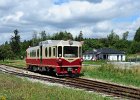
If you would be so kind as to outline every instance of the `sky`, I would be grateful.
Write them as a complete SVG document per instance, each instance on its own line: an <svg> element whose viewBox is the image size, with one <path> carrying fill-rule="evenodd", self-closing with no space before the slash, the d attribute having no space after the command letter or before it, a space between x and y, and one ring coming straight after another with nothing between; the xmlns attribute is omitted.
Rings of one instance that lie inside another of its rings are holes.
<svg viewBox="0 0 140 100"><path fill-rule="evenodd" d="M121 37L124 32L129 31L129 34L128 39L132 40L134 36L136 31L140 26L140 0L0 0L0 44L2 44L6 41L9 41L11 36L13 35L13 31L16 29L20 30L19 31L19 35L21 36L21 41L26 40L28 40L32 38L33 33L42 31L44 30L51 35L52 34L57 32L64 31L70 32L75 36L79 34L81 30L82 31L85 38L104 38L108 36L112 30Z"/></svg>

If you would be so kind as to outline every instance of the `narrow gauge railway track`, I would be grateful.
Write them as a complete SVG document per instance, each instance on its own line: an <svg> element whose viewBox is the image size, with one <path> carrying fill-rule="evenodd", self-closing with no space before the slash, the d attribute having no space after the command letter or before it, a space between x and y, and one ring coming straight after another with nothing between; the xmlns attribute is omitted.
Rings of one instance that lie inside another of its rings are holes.
<svg viewBox="0 0 140 100"><path fill-rule="evenodd" d="M59 84L69 85L69 86L78 88L83 89L90 91L94 91L107 94L112 95L110 96L121 97L126 98L132 100L140 100L140 89L137 89L123 86L111 84L109 83L105 83L92 80L80 78L63 78L65 79L60 78L48 77L42 76L32 75L24 73L16 72L17 71L12 71L2 68L0 68L0 70L5 72L6 73L7 73L19 76L31 78L41 80L47 81L55 83L61 83Z"/></svg>
<svg viewBox="0 0 140 100"><path fill-rule="evenodd" d="M94 80L92 80L81 78L76 78L70 79L72 78L67 78L67 79L72 81L73 82L79 82L77 83L83 84L89 86L89 88L92 87L90 88L95 87L97 87L101 89L102 90L98 92L103 92L103 93L107 92L112 95L117 96L124 97L128 97L130 100L130 98L132 99L136 99L140 100L140 89L128 87L114 84L102 82ZM115 94L112 94L113 93Z"/></svg>
<svg viewBox="0 0 140 100"><path fill-rule="evenodd" d="M14 65L2 64L0 64L1 65L2 65L15 68L25 70L27 70L26 67L18 67Z"/></svg>

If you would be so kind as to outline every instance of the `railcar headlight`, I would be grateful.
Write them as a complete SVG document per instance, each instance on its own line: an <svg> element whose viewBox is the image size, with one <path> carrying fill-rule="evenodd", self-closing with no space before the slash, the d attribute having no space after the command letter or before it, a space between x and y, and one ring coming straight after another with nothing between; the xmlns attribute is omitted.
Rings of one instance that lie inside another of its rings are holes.
<svg viewBox="0 0 140 100"><path fill-rule="evenodd" d="M62 59L60 58L58 58L57 61L58 63L62 63Z"/></svg>
<svg viewBox="0 0 140 100"><path fill-rule="evenodd" d="M84 61L82 57L81 60L82 63Z"/></svg>

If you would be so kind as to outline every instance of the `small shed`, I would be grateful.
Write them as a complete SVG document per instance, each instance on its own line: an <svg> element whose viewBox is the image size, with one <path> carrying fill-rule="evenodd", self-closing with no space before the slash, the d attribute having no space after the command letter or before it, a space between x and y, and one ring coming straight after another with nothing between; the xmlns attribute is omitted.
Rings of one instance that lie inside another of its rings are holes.
<svg viewBox="0 0 140 100"><path fill-rule="evenodd" d="M110 48L102 48L100 49L95 49L88 51L86 51L83 55L83 59L86 60L99 60L99 59L111 61L125 61L125 52Z"/></svg>

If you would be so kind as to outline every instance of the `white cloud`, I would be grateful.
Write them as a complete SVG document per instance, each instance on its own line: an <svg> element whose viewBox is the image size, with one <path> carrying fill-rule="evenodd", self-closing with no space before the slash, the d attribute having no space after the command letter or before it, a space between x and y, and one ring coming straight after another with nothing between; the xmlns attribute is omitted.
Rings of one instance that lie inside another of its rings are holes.
<svg viewBox="0 0 140 100"><path fill-rule="evenodd" d="M108 21L103 21L96 24L97 31L98 30L99 32L99 30L105 32L111 29L112 25L113 24Z"/></svg>
<svg viewBox="0 0 140 100"><path fill-rule="evenodd" d="M0 38L5 32L6 36L8 37L11 35L6 33L10 33L15 29L19 29L19 32L21 29L23 39L27 39L26 34L26 33L30 34L31 33L35 30L37 31L46 30L46 32L52 33L64 30L71 32L74 36L78 35L81 30L83 31L84 35L84 37L105 37L109 34L112 29L121 36L122 32L129 31L130 31L130 39L134 34L135 30L139 27L140 19L139 17L138 18L133 20L134 21L120 21L122 22L117 21L113 21L113 19L126 18L133 16L139 16L140 16L139 12L140 8L139 3L140 5L140 1L138 0L132 1L134 0L122 0L124 1L116 0L65 0L61 1L57 0L57 4L55 4L56 0L21 0L1 0L0 5ZM2 41L8 40L8 38L6 39L6 38Z"/></svg>
<svg viewBox="0 0 140 100"><path fill-rule="evenodd" d="M1 21L5 23L14 22L19 22L21 17L25 14L24 13L20 11L19 11L14 14L9 15L5 17L1 18Z"/></svg>

